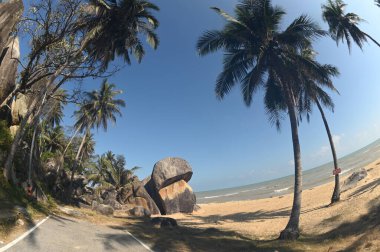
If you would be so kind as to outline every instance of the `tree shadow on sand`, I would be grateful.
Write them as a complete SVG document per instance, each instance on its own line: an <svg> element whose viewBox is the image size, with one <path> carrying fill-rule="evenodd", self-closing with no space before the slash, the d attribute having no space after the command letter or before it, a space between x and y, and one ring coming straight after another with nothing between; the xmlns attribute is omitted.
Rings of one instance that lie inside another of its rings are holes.
<svg viewBox="0 0 380 252"><path fill-rule="evenodd" d="M207 228L207 229L184 226L180 226L173 228L165 228L157 229L152 226L148 220L139 220L132 225L118 226L108 226L111 228L121 230L127 230L136 236L149 244L151 249L156 252L165 251L208 251L212 252L249 251L282 251L286 252L295 251L303 251L294 248L286 242L272 241L256 241L236 232L221 230L214 228ZM109 235L107 243L105 247L111 243L109 242L117 242L121 243L124 239L119 235L115 236Z"/></svg>
<svg viewBox="0 0 380 252"><path fill-rule="evenodd" d="M323 242L327 240L340 239L347 239L350 237L359 237L348 247L343 250L346 251L358 251L365 248L369 248L371 245L371 241L377 240L380 233L380 196L368 202L368 207L369 209L368 214L363 215L358 219L354 221L349 221L341 224L335 228L323 234L310 236L306 236L302 239L303 241L317 244ZM356 194L364 190L371 190L369 189L375 185L371 183L366 186L358 190L353 194Z"/></svg>

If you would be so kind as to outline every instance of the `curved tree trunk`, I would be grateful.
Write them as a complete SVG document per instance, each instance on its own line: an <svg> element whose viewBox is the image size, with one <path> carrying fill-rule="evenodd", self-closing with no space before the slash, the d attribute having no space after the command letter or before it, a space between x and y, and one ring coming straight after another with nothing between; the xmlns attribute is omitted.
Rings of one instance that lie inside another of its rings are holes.
<svg viewBox="0 0 380 252"><path fill-rule="evenodd" d="M331 149L333 157L334 167L335 171L336 170L339 168L338 165L337 157L333 140L328 123L322 108L318 100L316 98L316 103L319 110L321 114L326 130L328 136ZM340 199L340 182L339 173L336 173L335 178L335 185L333 193L331 200L331 203L334 203L339 201Z"/></svg>
<svg viewBox="0 0 380 252"><path fill-rule="evenodd" d="M19 144L25 132L26 126L31 115L38 110L38 112L34 115L39 117L39 113L42 111L42 107L45 101L47 92L49 88L64 69L63 67L61 71L57 71L49 80L45 86L42 92L39 92L45 96L37 96L32 102L29 106L28 110L21 122L14 138L9 152L4 166L3 174L5 178L9 181L12 179L13 184L17 184L17 179L13 167L13 160L17 150ZM53 91L54 92L65 82L67 78L65 77L58 83ZM42 104L40 101L42 98Z"/></svg>
<svg viewBox="0 0 380 252"><path fill-rule="evenodd" d="M87 135L87 134L89 131L89 129L87 129L83 136L81 143L78 150L72 170L70 179L70 183L69 187L68 196L71 197L72 195L73 188L73 184L74 176L79 164L79 161L83 147L84 146Z"/></svg>
<svg viewBox="0 0 380 252"><path fill-rule="evenodd" d="M28 167L28 182L31 186L32 184L32 171L33 153L35 144L35 140L37 131L37 123L33 125L35 126L34 127L32 139L30 150L29 162ZM36 121L38 122L38 120Z"/></svg>
<svg viewBox="0 0 380 252"><path fill-rule="evenodd" d="M284 240L296 240L299 236L299 222L301 210L302 190L302 171L301 156L301 152L298 133L298 125L295 106L294 99L289 88L285 83L284 87L285 91L285 97L288 109L289 116L291 127L293 147L295 168L294 194L293 204L289 221L286 227L280 234L279 239Z"/></svg>
<svg viewBox="0 0 380 252"><path fill-rule="evenodd" d="M380 47L380 43L378 42L368 34L364 32L362 33L373 42L379 47Z"/></svg>

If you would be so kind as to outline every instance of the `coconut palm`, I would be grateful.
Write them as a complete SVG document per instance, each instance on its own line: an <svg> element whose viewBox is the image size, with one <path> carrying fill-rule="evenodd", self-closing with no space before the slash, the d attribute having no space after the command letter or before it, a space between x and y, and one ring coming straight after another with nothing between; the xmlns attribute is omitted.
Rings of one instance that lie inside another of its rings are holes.
<svg viewBox="0 0 380 252"><path fill-rule="evenodd" d="M132 182L134 173L137 170L141 167L134 167L130 169L126 169L126 163L124 155L119 155L115 156L115 154L110 151L102 155L97 157L97 160L89 176L89 180L94 184L98 184L102 187L107 187L112 186L118 189Z"/></svg>
<svg viewBox="0 0 380 252"><path fill-rule="evenodd" d="M336 41L337 45L341 42L346 42L348 47L349 51L351 51L351 45L353 41L361 50L365 42L369 39L373 42L380 47L380 44L373 38L368 34L359 29L358 24L364 20L360 18L357 14L353 13L345 13L345 8L347 5L341 0L328 0L327 4L322 5L323 16L323 20L328 24L331 37Z"/></svg>
<svg viewBox="0 0 380 252"><path fill-rule="evenodd" d="M301 94L299 94L300 113L306 113L309 122L309 114L311 111L313 103L316 105L321 115L326 131L328 137L333 158L335 179L335 184L333 193L331 199L331 203L334 203L340 200L340 181L338 169L339 169L337 157L334 143L332 135L324 112L322 106L323 106L332 111L334 110L334 104L331 98L322 88L326 88L337 93L339 93L333 84L332 77L335 77L339 75L339 71L336 67L329 65L320 65L321 73L316 76L310 75L308 71L303 73L304 87ZM302 51L303 55L311 60L315 61L315 53L310 49ZM319 64L316 61L315 64Z"/></svg>
<svg viewBox="0 0 380 252"><path fill-rule="evenodd" d="M88 0L91 7L78 25L78 29L86 31L86 41L88 45L86 49L94 59L102 61L103 67L107 68L109 62L114 60L115 56L121 56L129 65L131 61L130 53L133 53L137 60L140 62L145 54L145 50L141 38L141 34L145 35L146 40L151 47L155 49L158 48L159 40L155 32L159 25L159 23L152 13L152 11L159 11L158 7L152 3L142 0L123 0L119 1L103 0ZM109 39L113 38L112 43Z"/></svg>
<svg viewBox="0 0 380 252"><path fill-rule="evenodd" d="M75 114L77 118L75 126L78 129L83 132L84 131L82 140L77 152L75 159L74 166L72 169L72 174L74 174L78 166L82 151L86 141L87 136L89 135L92 128L103 128L106 132L108 125L108 120L116 124L116 116L122 116L120 108L125 106L125 102L120 99L115 99L115 97L123 92L120 90L115 90L115 85L107 82L106 78L101 85L100 90L96 90L91 92L85 92L85 100L83 104L79 110Z"/></svg>
<svg viewBox="0 0 380 252"><path fill-rule="evenodd" d="M299 53L302 49L311 44L312 40L327 34L305 15L298 17L282 32L279 27L285 13L283 9L272 5L270 0L244 0L235 7L235 18L218 8L212 8L226 19L227 23L222 30L207 31L198 40L197 47L200 55L205 55L218 50L224 50L223 70L217 78L215 91L218 98L223 99L237 83L241 84L242 95L246 105L250 106L254 94L260 87L264 89L266 100L270 101L282 97L285 101L278 106L285 104L288 113L291 126L293 145L295 169L294 199L290 219L286 227L280 234L280 239L296 239L299 235L299 220L301 208L302 178L301 152L299 143L297 113L297 103L295 95L300 88L300 68L316 74L321 70L309 59L304 57ZM276 110L272 111L267 108L271 119L277 117L282 108L278 107Z"/></svg>
<svg viewBox="0 0 380 252"><path fill-rule="evenodd" d="M75 58L86 58L85 62L92 62L95 66L98 61L100 64L100 72L106 71L108 64L113 61L116 57L122 57L129 65L131 62L130 55L131 51L136 57L139 62L145 54L144 45L140 38L145 35L148 43L156 50L159 41L155 31L158 27L159 23L152 13L160 9L150 2L141 0L122 0L118 1L110 0L88 0L84 7L79 9L76 16L75 28L73 34L65 34L64 38L68 37L75 42L77 38L80 42L80 48L74 51L72 57L68 57L66 62L60 64L53 74L46 79L42 94L44 94L56 81L61 85L66 81L66 77L59 81L57 80L65 70L72 74L81 67L79 62L77 67L71 65ZM13 167L13 160L20 142L24 135L27 123L32 114L39 114L35 112L40 110L39 99L35 99L31 104L15 136L4 166L3 176L8 180L12 179L13 183L17 183ZM12 93L10 99L19 92L19 89ZM84 52L87 53L86 57L82 57ZM90 10L86 10L85 6L88 6ZM24 83L28 83L27 79Z"/></svg>

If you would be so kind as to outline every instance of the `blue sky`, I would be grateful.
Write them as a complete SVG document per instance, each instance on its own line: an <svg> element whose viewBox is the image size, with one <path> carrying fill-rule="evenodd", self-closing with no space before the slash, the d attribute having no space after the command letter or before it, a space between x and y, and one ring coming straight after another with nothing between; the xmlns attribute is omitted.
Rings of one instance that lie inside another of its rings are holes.
<svg viewBox="0 0 380 252"><path fill-rule="evenodd" d="M224 21L208 8L215 5L231 13L237 1L227 0L193 0L161 1L154 0L161 9L157 16L161 23L158 33L161 43L157 51L149 50L142 63L126 67L109 80L114 83L124 92L121 98L125 99L127 106L115 126L109 127L108 132L94 131L97 143L96 148L97 154L110 150L119 154L124 154L130 167L137 165L143 167L137 174L142 179L151 173L154 163L163 158L170 156L177 156L188 160L193 168L194 174L190 184L196 191L215 189L250 184L292 174L294 169L291 136L288 120L283 121L282 131L278 132L269 123L263 107L263 97L261 91L257 94L251 107L244 106L238 86L222 102L216 99L214 93L215 80L222 67L222 53L202 57L198 57L195 47L198 37L207 29L222 28ZM319 53L318 58L320 62L337 65L342 75L334 81L341 95L332 95L336 105L335 113L326 112L340 157L353 151L377 139L380 135L380 92L378 62L380 55L380 49L373 44L366 44L363 52L354 46L350 56L345 45L338 47L330 38L325 38L315 43L315 48ZM303 168L309 169L332 160L327 137L319 113L315 110L310 123L303 122L299 128L301 141ZM282 24L287 25L300 14L306 13L327 30L327 25L322 22L320 6L324 1L285 0L273 2L282 6L288 12ZM380 40L380 31L377 26L380 22L380 9L374 5L372 0L360 1L348 0L348 11L355 12L368 21L360 26L363 30ZM94 89L99 87L101 80L87 80L83 86L87 89ZM65 124L72 124L73 106L67 106ZM67 84L67 88L71 88L73 84Z"/></svg>

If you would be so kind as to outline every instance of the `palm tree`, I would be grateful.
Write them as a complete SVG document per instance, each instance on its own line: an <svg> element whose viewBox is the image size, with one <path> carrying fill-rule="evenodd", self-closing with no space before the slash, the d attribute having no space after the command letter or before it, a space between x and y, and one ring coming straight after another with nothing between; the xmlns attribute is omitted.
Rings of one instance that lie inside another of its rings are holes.
<svg viewBox="0 0 380 252"><path fill-rule="evenodd" d="M131 63L130 54L131 50L140 63L145 53L144 46L140 38L145 35L148 43L156 50L159 41L155 31L160 24L151 12L160 10L157 6L147 1L139 0L122 0L118 1L110 0L89 0L89 6L94 10L81 13L75 25L74 34L64 34L71 38L78 38L81 42L80 48L62 64L57 68L53 74L46 79L41 97L57 81L63 72L68 71L72 73L78 69L70 65L75 58L81 58L84 51L87 52L87 59L93 63L100 62L100 70L106 71L108 64L114 60L116 56L120 56L129 64ZM39 99L35 99L30 105L28 111L23 119L15 136L4 166L3 176L8 180L12 179L13 183L17 182L13 168L13 160L18 146L24 135L27 123L32 114L38 114L40 110L40 106ZM56 85L61 86L66 80L66 76ZM19 92L17 89L10 98Z"/></svg>
<svg viewBox="0 0 380 252"><path fill-rule="evenodd" d="M98 128L102 127L106 132L108 125L108 120L116 124L116 116L122 116L120 109L121 107L125 107L125 102L120 99L115 99L115 97L123 92L120 90L115 90L115 84L111 84L107 82L107 78L102 83L99 91L85 92L85 100L83 104L79 110L75 114L77 118L76 122L75 127L81 131L84 131L83 137L75 158L74 166L72 169L72 178L78 166L82 151L86 141L87 136L89 135L92 128Z"/></svg>
<svg viewBox="0 0 380 252"><path fill-rule="evenodd" d="M140 35L142 34L146 36L146 40L151 47L155 49L159 46L159 40L155 32L159 25L159 21L153 16L152 11L159 11L159 8L154 4L144 0L123 0L119 1L105 0L89 0L92 9L88 11L82 20L78 24L78 30L85 30L87 35L86 42L88 45L86 49L94 59L102 61L103 68L106 69L110 61L114 60L115 56L121 56L129 64L131 63L130 52L133 53L139 63L145 54L145 50ZM110 43L110 38L114 39Z"/></svg>
<svg viewBox="0 0 380 252"><path fill-rule="evenodd" d="M226 19L227 23L222 30L207 31L198 39L197 48L202 56L218 50L224 50L223 71L218 75L215 91L218 98L222 100L237 83L241 83L241 87L243 98L248 107L251 103L254 94L260 87L264 88L266 100L276 100L278 96L283 97L290 120L293 145L295 169L294 199L290 219L286 227L280 234L280 239L296 239L299 235L299 220L301 208L302 182L302 176L301 153L298 132L297 109L297 103L295 95L298 89L297 83L301 83L299 77L301 68L316 74L321 70L309 59L304 57L299 53L302 49L311 44L313 40L326 34L313 22L307 16L303 15L295 19L284 31L280 31L279 26L285 13L281 7L272 6L270 0L244 0L235 7L235 18L218 8L212 8ZM270 117L276 117L282 108L272 111L267 107Z"/></svg>
<svg viewBox="0 0 380 252"><path fill-rule="evenodd" d="M89 176L89 180L96 184L100 185L102 187L107 187L112 186L116 188L116 190L132 182L133 180L133 176L136 170L140 169L140 167L134 167L130 169L126 169L126 161L124 155L119 155L115 156L115 154L109 151L104 154L97 157L96 163L91 172Z"/></svg>
<svg viewBox="0 0 380 252"><path fill-rule="evenodd" d="M331 78L339 75L339 71L336 67L329 65L321 65L321 71L320 75L316 76L311 76L308 72L304 73L303 77L304 83L304 87L301 94L299 95L300 113L306 112L308 121L309 121L309 114L312 108L311 109L312 103L316 105L321 115L326 131L328 137L333 158L335 179L335 184L333 193L331 199L332 204L340 200L340 181L338 169L339 169L337 157L334 143L332 135L324 112L322 106L334 111L334 104L331 98L323 89L324 87L329 89L339 94L339 93L333 84ZM304 56L310 58L310 60L315 60L315 53L310 49L302 51Z"/></svg>
<svg viewBox="0 0 380 252"><path fill-rule="evenodd" d="M360 18L357 14L353 13L345 13L345 8L347 5L341 0L328 0L327 4L322 6L323 15L323 20L328 23L330 35L335 40L338 46L340 41L346 41L349 51L351 51L351 45L352 41L358 45L361 50L365 42L367 42L367 38L373 42L380 47L380 44L373 38L368 34L359 29L358 24L364 20Z"/></svg>

